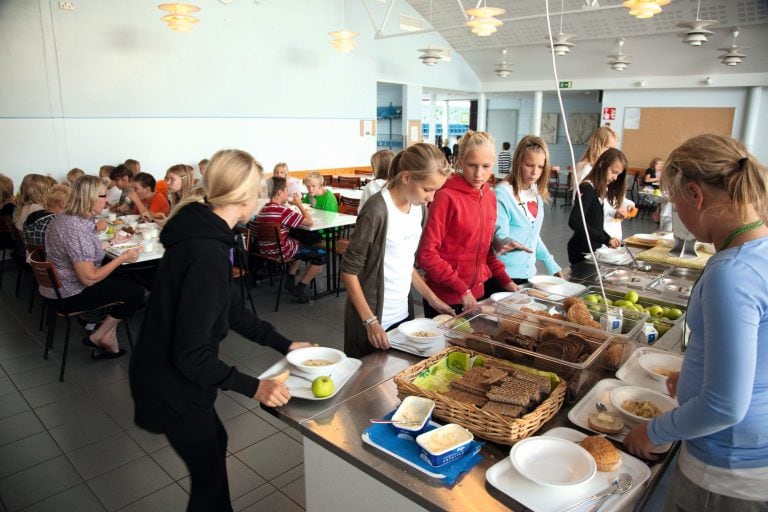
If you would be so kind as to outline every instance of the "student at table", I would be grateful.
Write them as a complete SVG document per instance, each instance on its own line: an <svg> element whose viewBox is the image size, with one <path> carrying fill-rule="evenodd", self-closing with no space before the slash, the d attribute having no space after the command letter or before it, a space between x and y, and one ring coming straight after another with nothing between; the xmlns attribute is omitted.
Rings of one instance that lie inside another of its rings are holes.
<svg viewBox="0 0 768 512"><path fill-rule="evenodd" d="M14 186L13 180L9 177L3 174L0 174L0 216L7 217L13 220L15 209ZM0 236L0 249L10 249L14 247L14 241L10 234L6 233L2 233Z"/></svg>
<svg viewBox="0 0 768 512"><path fill-rule="evenodd" d="M618 143L618 137L613 129L608 126L601 126L594 131L587 143L587 147L577 164L574 177L575 181L574 186L578 186L591 171L596 161L605 150L616 147Z"/></svg>
<svg viewBox="0 0 768 512"><path fill-rule="evenodd" d="M110 210L112 211L124 213L131 213L135 210L129 196L133 174L127 166L120 164L111 171L109 177L111 181L121 192L118 202L110 204Z"/></svg>
<svg viewBox="0 0 768 512"><path fill-rule="evenodd" d="M86 175L77 179L72 186L72 191L65 208L50 224L45 235L46 259L55 265L61 282L60 292L67 311L88 311L105 304L119 301L124 304L110 307L107 315L99 327L83 339L83 345L96 349L92 352L93 359L110 359L124 355L125 351L119 348L116 330L120 321L132 315L143 301L144 289L140 286L112 274L124 263L136 261L142 249L138 247L126 250L103 265L104 251L95 230L94 217L103 210L106 203L106 185L100 177ZM55 293L51 288L40 287L40 292L45 298L56 299Z"/></svg>
<svg viewBox="0 0 768 512"><path fill-rule="evenodd" d="M82 169L74 168L67 172L66 178L66 182L63 184L71 186L74 181L79 177L85 175L85 173Z"/></svg>
<svg viewBox="0 0 768 512"><path fill-rule="evenodd" d="M502 245L505 240L515 240L524 246L523 250L510 251L498 256L505 267L507 275L518 284L526 283L528 278L536 275L536 263L538 259L545 266L545 273L562 277L561 269L541 238L541 230L544 218L545 206L549 199L548 184L550 169L548 146L539 136L528 135L518 143L511 159L511 171L494 190L497 201L497 216L493 242Z"/></svg>
<svg viewBox="0 0 768 512"><path fill-rule="evenodd" d="M374 179L366 185L363 189L358 208L358 213L361 211L363 206L368 199L383 189L387 183L389 168L394 155L392 151L386 149L378 151L371 156L371 165L374 175Z"/></svg>
<svg viewBox="0 0 768 512"><path fill-rule="evenodd" d="M170 212L170 206L167 199L161 194L155 191L156 181L153 176L147 173L140 172L132 178L131 182L132 186L129 197L136 207L138 213L148 220L153 220L156 218L165 218Z"/></svg>
<svg viewBox="0 0 768 512"><path fill-rule="evenodd" d="M301 188L302 182L298 179L290 176L290 172L287 163L281 162L275 165L273 169L273 177L281 177L286 179L288 196L288 200L292 201L295 196L301 199Z"/></svg>
<svg viewBox="0 0 768 512"><path fill-rule="evenodd" d="M700 135L685 142L671 153L665 166L661 185L674 204L681 221L697 240L714 244L718 252L709 259L691 294L687 314L690 336L681 371L667 379L667 390L678 399L679 407L631 430L624 443L630 452L652 460L654 446L673 441L683 441L676 469L670 483L665 510L691 512L702 510L752 512L768 510L768 430L765 425L768 413L768 251L768 170L738 141L722 135Z"/></svg>
<svg viewBox="0 0 768 512"><path fill-rule="evenodd" d="M661 175L664 164L663 159L656 157L650 162L649 166L645 171L643 177L644 184L651 187L652 189L656 190L660 188Z"/></svg>
<svg viewBox="0 0 768 512"><path fill-rule="evenodd" d="M232 511L226 466L227 434L213 405L219 389L235 391L271 407L285 406L291 396L287 387L275 380L260 380L242 372L218 359L219 344L228 333L232 282L232 256L235 244L233 229L237 223L247 222L256 211L260 178L259 167L251 155L239 150L223 150L212 157L207 170L205 192L188 196L177 205L160 236L165 250L130 367L130 384L135 406L135 421L138 426L151 432L165 434L171 446L186 464L191 476L191 487L188 511Z"/></svg>
<svg viewBox="0 0 768 512"><path fill-rule="evenodd" d="M26 244L34 244L40 246L45 246L45 235L50 224L54 219L57 214L61 214L65 209L71 193L71 187L63 184L57 184L50 188L44 197L45 208L32 213L27 218L23 227L23 237Z"/></svg>
<svg viewBox="0 0 768 512"><path fill-rule="evenodd" d="M417 254L417 264L424 270L426 283L442 301L450 305L457 312L474 308L478 300L485 295L485 282L491 277L495 277L506 291L517 291L517 286L506 273L503 263L498 259L491 244L497 215L496 198L487 182L493 171L495 156L495 143L492 135L486 132L476 132L469 130L459 141L459 155L458 162L461 172L450 177L437 193L431 205ZM426 317L435 317L438 313L425 299L423 304ZM500 247L500 252L511 250L512 246Z"/></svg>
<svg viewBox="0 0 768 512"><path fill-rule="evenodd" d="M345 285L348 297L345 309L345 353L352 357L360 357L376 350L390 348L386 332L413 317L413 308L410 298L411 286L415 288L436 311L450 314L454 311L429 288L414 266L415 254L420 238L427 205L434 199L435 192L442 187L450 173L450 167L439 149L431 144L418 143L397 154L391 162L391 171L386 188L371 197L360 213L341 265L341 279Z"/></svg>
<svg viewBox="0 0 768 512"><path fill-rule="evenodd" d="M620 246L621 241L607 233L604 228L605 222L604 209L608 203L620 204L618 199L626 193L626 181L627 159L619 149L611 148L602 153L589 173L578 187L578 192L581 196L586 226L585 231L578 200L574 201L568 224L574 232L567 245L569 263L574 264L585 260L585 254L589 254L589 244L596 252L603 244L614 249Z"/></svg>
<svg viewBox="0 0 768 512"><path fill-rule="evenodd" d="M108 181L107 194L107 206L110 206L114 204L119 202L122 192L115 184L110 177L111 171L114 170L115 166L109 165L102 165L99 170L99 177Z"/></svg>
<svg viewBox="0 0 768 512"><path fill-rule="evenodd" d="M338 202L334 194L329 190L324 187L324 181L323 176L316 172L312 172L304 178L304 183L308 190L308 201L311 206L316 209L334 212L338 212Z"/></svg>
<svg viewBox="0 0 768 512"><path fill-rule="evenodd" d="M42 174L26 174L22 180L16 200L15 215L14 223L17 229L22 230L24 223L29 215L36 211L44 209L44 197L47 192L55 182Z"/></svg>

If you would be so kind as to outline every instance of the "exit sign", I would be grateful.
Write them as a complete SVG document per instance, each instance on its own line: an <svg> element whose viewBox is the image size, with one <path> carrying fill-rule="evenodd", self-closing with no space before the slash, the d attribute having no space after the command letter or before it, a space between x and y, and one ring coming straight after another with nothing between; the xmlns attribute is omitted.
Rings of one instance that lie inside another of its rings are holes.
<svg viewBox="0 0 768 512"><path fill-rule="evenodd" d="M569 89L573 87L573 82L571 81L560 81L559 84L559 88L562 89Z"/></svg>

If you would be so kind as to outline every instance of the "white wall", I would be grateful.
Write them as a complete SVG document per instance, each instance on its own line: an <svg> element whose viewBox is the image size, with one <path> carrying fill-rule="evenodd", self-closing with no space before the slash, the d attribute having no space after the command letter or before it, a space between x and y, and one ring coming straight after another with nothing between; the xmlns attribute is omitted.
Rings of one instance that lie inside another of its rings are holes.
<svg viewBox="0 0 768 512"><path fill-rule="evenodd" d="M222 147L238 147L251 151L269 170L276 161L287 161L292 169L340 167L366 164L376 148L374 137L359 136L359 120L376 118L376 80L403 83L419 89L422 85L471 91L480 89L478 79L460 56L434 67L423 66L416 50L430 44L446 44L437 34L377 41L362 2L286 0L259 3L244 1L225 5L213 0L200 0L199 24L189 33L174 33L165 27L155 3L112 0L78 0L75 11L60 11L51 0L0 2L0 70L0 170L18 181L28 172L50 172L59 178L74 165L94 173L101 164L119 162L129 157L141 160L143 168L157 175L176 162L195 162ZM348 54L339 54L328 44L328 32L343 27L360 32L358 48ZM385 6L371 2L374 19L383 19ZM392 15L414 12L403 2L399 2Z"/></svg>

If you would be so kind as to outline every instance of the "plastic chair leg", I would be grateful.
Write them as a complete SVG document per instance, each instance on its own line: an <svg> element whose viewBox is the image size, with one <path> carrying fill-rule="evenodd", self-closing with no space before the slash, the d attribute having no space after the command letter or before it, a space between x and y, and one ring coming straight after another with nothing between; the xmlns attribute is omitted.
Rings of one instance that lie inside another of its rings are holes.
<svg viewBox="0 0 768 512"><path fill-rule="evenodd" d="M68 350L69 341L71 328L71 320L69 316L66 316L66 322L67 322L65 335L64 346L62 353L62 358L60 374L60 382L64 382L64 375L65 369Z"/></svg>

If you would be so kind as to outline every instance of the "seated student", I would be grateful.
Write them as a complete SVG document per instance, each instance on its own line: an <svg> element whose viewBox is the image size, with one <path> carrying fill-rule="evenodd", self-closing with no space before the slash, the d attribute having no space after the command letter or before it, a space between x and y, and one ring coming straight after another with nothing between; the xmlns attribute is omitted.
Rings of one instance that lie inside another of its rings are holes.
<svg viewBox="0 0 768 512"><path fill-rule="evenodd" d="M366 185L363 189L358 208L358 214L362 209L364 203L374 195L383 189L387 183L390 164L395 155L391 150L379 150L371 156L371 165L374 175L374 179Z"/></svg>
<svg viewBox="0 0 768 512"><path fill-rule="evenodd" d="M661 173L665 162L660 158L656 157L650 162L649 166L645 171L643 178L644 184L651 187L655 190L660 188Z"/></svg>
<svg viewBox="0 0 768 512"><path fill-rule="evenodd" d="M125 161L123 165L125 165L131 172L133 176L134 176L141 172L141 166L140 162L134 159L129 158Z"/></svg>
<svg viewBox="0 0 768 512"><path fill-rule="evenodd" d="M152 175L142 172L134 176L131 182L132 189L128 196L132 200L138 211L143 217L149 220L153 219L157 216L159 218L165 218L170 212L170 206L168 200L160 193L155 191L156 181Z"/></svg>
<svg viewBox="0 0 768 512"><path fill-rule="evenodd" d="M71 191L71 187L63 184L56 184L46 194L44 198L44 203L45 209L36 211L30 214L25 221L23 228L23 237L26 243L33 244L41 246L45 246L45 237L48 226L54 219L56 215L63 212L68 201Z"/></svg>
<svg viewBox="0 0 768 512"><path fill-rule="evenodd" d="M309 303L308 284L321 272L327 258L325 250L301 244L294 238L290 236L292 227L304 226L308 227L312 225L312 218L304 209L300 200L294 197L290 203L298 207L300 214L285 205L288 198L287 184L285 178L274 177L269 180L268 189L270 200L259 212L256 218L257 222L274 223L280 223L283 237L282 247L278 247L276 242L260 242L259 246L262 253L268 256L277 256L281 248L285 259L299 258L289 264L287 279L285 285L286 289L302 303ZM306 261L310 263L300 281L296 284L296 276L301 260Z"/></svg>
<svg viewBox="0 0 768 512"><path fill-rule="evenodd" d="M301 198L301 181L296 178L290 177L287 163L281 162L275 165L273 171L273 177L281 177L286 179L288 192L289 201L293 199L295 195Z"/></svg>
<svg viewBox="0 0 768 512"><path fill-rule="evenodd" d="M338 212L338 202L334 194L329 190L324 187L324 181L323 176L316 172L312 172L304 178L304 184L307 186L310 205L316 209L335 212Z"/></svg>
<svg viewBox="0 0 768 512"><path fill-rule="evenodd" d="M115 184L110 178L110 174L115 168L115 166L109 165L101 165L99 172L99 177L109 181L107 192L107 202L108 206L119 202L122 192Z"/></svg>
<svg viewBox="0 0 768 512"><path fill-rule="evenodd" d="M0 173L0 216L5 216L13 219L15 209L14 186L12 179ZM14 247L13 239L10 234L2 233L4 234L0 234L0 249L4 248L7 249Z"/></svg>
<svg viewBox="0 0 768 512"><path fill-rule="evenodd" d="M71 186L78 177L85 175L84 171L78 168L73 168L67 173L66 178L67 181L63 184Z"/></svg>
<svg viewBox="0 0 768 512"><path fill-rule="evenodd" d="M44 199L45 195L55 182L51 180L47 177L39 174L29 174L24 176L20 186L16 203L14 224L20 232L23 228L24 223L29 215L36 211L44 209Z"/></svg>
<svg viewBox="0 0 768 512"><path fill-rule="evenodd" d="M123 164L120 164L111 171L109 176L112 183L122 192L118 202L110 205L110 210L122 213L134 213L133 204L129 198L128 194L130 190L133 174L129 168Z"/></svg>

